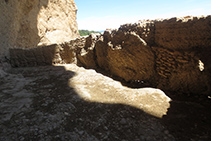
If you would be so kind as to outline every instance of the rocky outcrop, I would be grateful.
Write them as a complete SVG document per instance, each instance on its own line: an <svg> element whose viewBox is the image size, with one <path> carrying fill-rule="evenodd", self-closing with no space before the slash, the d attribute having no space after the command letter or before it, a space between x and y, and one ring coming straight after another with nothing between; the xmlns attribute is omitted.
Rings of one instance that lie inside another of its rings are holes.
<svg viewBox="0 0 211 141"><path fill-rule="evenodd" d="M0 19L1 17L0 26L0 59L5 57L9 58L9 48L33 48L38 46L49 45L56 43L60 43L63 42L68 41L79 36L76 19L76 14L77 8L73 0L20 0L16 1L10 0L0 0Z"/></svg>

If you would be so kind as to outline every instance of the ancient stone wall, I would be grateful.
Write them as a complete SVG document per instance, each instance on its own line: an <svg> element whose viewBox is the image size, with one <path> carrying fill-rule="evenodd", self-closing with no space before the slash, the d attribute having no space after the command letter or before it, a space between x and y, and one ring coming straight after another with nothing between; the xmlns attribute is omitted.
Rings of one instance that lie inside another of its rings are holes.
<svg viewBox="0 0 211 141"><path fill-rule="evenodd" d="M211 58L211 16L203 17L192 17L188 16L186 17L178 18L174 18L167 20L157 21L155 24L155 43L156 47L152 47L152 49L155 53L156 70L159 75L158 87L164 89L168 89L174 91L180 91L194 93L210 93L210 89L211 83L210 78L211 78L210 74L211 70L210 64Z"/></svg>
<svg viewBox="0 0 211 141"><path fill-rule="evenodd" d="M83 48L85 45L85 37L80 37L82 38L77 38L68 42L61 43L59 44L55 44L39 47L37 47L29 49L23 49L13 48L9 50L10 52L10 62L13 68L14 67L22 67L39 66L57 64L75 63L77 62L76 57L76 53L78 48Z"/></svg>
<svg viewBox="0 0 211 141"><path fill-rule="evenodd" d="M60 43L66 41L68 41L79 36L76 19L77 8L73 0L1 0L0 3L0 37L0 59L5 57L9 58L9 48L33 48L38 46L49 45L56 43Z"/></svg>
<svg viewBox="0 0 211 141"><path fill-rule="evenodd" d="M186 17L178 18L174 18L167 20L156 21L155 26L155 41L156 45L164 47L173 50L183 50L198 49L202 49L209 48L211 45L211 20L211 16L203 17L192 17L188 16Z"/></svg>
<svg viewBox="0 0 211 141"><path fill-rule="evenodd" d="M136 87L144 87L148 86L155 87L165 90L176 92L198 94L209 94L211 91L211 64L210 66L211 58L210 40L211 34L211 16L205 17L194 17L174 18L166 20L143 21L138 23L122 25L118 30L107 30L102 34L92 34L86 37L81 37L66 43L40 48L41 52L36 49L31 49L33 55L26 55L31 50L22 50L21 53L11 48L11 61L14 66L28 66L20 64L30 64L31 60L28 56L35 56L34 61L38 60L36 56L41 54L45 55L44 48L48 48L53 55L47 56L50 58L42 60L51 60L45 64L58 63L76 63L87 68L100 69L106 72L111 76L115 76ZM36 65L44 64L43 62L37 61ZM19 53L19 57L15 55ZM22 61L24 57L25 61Z"/></svg>
<svg viewBox="0 0 211 141"><path fill-rule="evenodd" d="M86 50L86 54L94 53L94 59L91 64L86 62L81 61L86 68L96 68L96 66L106 71L110 74L121 78L137 87L148 86L152 86L167 90L179 92L194 93L196 94L201 93L210 93L211 79L211 69L210 65L211 57L211 16L203 17L191 17L187 17L179 18L175 18L164 20L142 21L138 23L122 25L118 30L109 31L105 31L103 35L97 39L95 47L90 50ZM83 58L79 53L78 61L83 60Z"/></svg>

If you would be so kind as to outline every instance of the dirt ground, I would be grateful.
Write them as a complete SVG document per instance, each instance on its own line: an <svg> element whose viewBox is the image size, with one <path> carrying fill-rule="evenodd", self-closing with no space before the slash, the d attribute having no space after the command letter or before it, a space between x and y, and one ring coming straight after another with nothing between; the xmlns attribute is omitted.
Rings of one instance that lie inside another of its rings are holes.
<svg viewBox="0 0 211 141"><path fill-rule="evenodd" d="M88 70L70 63L69 65L63 65L23 68L12 68L6 72L0 69L0 141L20 140L21 141L55 141L60 140L64 141L68 140L77 141L153 141L206 141L211 140L211 96L195 95L179 94L171 92L164 92L158 89L150 88L131 88L124 86L119 82L101 74L93 70Z"/></svg>

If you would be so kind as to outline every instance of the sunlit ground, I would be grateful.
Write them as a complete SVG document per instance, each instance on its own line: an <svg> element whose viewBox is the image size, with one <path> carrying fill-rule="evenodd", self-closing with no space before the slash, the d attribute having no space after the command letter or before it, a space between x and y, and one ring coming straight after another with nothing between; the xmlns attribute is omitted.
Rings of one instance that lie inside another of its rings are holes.
<svg viewBox="0 0 211 141"><path fill-rule="evenodd" d="M87 70L83 68L76 67L76 66L72 64L70 65L65 65L65 70L70 70L76 72L76 74L73 78L69 79L68 85L75 88L75 89L80 96L81 97L85 100L91 102L105 103L114 104L123 104L132 106L140 109L149 114L157 117L162 118L162 116L167 114L168 108L170 108L170 103L171 99L167 96L166 96L164 92L159 89L151 88L141 88L137 89L125 87L121 83L101 74L96 72L95 70Z"/></svg>

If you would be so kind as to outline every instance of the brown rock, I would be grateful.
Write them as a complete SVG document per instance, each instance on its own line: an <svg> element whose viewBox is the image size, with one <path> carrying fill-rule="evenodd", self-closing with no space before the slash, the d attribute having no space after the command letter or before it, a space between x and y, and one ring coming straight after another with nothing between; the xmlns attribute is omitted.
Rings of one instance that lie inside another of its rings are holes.
<svg viewBox="0 0 211 141"><path fill-rule="evenodd" d="M34 66L47 65L51 65L57 63L62 63L61 61L60 52L61 46L54 44L53 45L41 47L30 49L10 49L11 61L11 65L14 67L21 67Z"/></svg>
<svg viewBox="0 0 211 141"><path fill-rule="evenodd" d="M210 46L211 46L211 39L210 41L211 34L210 29L211 31L210 21L211 23L211 16L203 17L193 17L187 16L189 17L179 18L174 18L167 20L161 21L157 21L155 24L155 42L158 46L162 46L169 49L182 49L182 50L186 49L201 48L206 48Z"/></svg>
<svg viewBox="0 0 211 141"><path fill-rule="evenodd" d="M0 3L0 19L1 17L0 26L0 59L5 56L9 57L9 48L33 48L39 46L48 45L68 41L79 36L76 19L76 14L77 8L73 0L21 0L15 1L11 0L7 1L2 0Z"/></svg>
<svg viewBox="0 0 211 141"><path fill-rule="evenodd" d="M103 38L97 41L96 46L95 45L96 52L97 62L99 66L105 70L109 71L112 75L118 76L126 80L126 81L137 80L149 80L154 74L154 55L150 47L148 46L147 46L146 42L142 39L135 33L134 32L128 33L118 31L111 36L111 41L109 42L104 42Z"/></svg>
<svg viewBox="0 0 211 141"><path fill-rule="evenodd" d="M85 67L88 68L97 68L96 59L95 59L96 57L94 51L94 47L96 42L100 36L100 34L91 34L87 37L86 38L85 43L83 47L79 48L78 47L77 54L77 63L80 67L80 65Z"/></svg>

